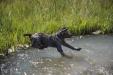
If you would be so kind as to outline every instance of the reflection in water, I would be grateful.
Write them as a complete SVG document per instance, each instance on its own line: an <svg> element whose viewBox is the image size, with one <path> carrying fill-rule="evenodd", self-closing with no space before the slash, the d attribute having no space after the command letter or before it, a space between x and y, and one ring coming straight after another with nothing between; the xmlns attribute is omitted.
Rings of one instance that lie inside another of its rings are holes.
<svg viewBox="0 0 113 75"><path fill-rule="evenodd" d="M40 50L40 51L37 49L22 50L20 51L16 54L7 59L5 59L5 62L0 65L1 69L1 75L113 75L113 54L112 56L113 50L113 36L104 35L101 35L97 36L85 36L82 38L76 37L70 38L72 39L67 39L67 42L71 44L76 47L81 47L84 49L79 52L77 51L71 51L73 50L63 47L63 48L66 54L71 55L74 57L71 59L65 58L60 56L56 49L52 48L48 48L44 50Z"/></svg>

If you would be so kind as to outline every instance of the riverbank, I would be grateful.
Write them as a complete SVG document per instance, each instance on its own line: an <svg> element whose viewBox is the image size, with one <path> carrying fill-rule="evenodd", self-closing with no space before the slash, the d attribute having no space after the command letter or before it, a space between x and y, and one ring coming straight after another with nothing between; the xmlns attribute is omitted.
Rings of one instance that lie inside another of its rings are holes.
<svg viewBox="0 0 113 75"><path fill-rule="evenodd" d="M1 0L0 3L0 53L5 53L10 47L15 46L19 44L23 44L28 43L27 38L26 40L23 36L24 33L29 33L42 32L46 33L51 34L55 33L58 29L64 26L68 27L71 32L74 35L81 35L90 34L93 32L97 31L101 31L101 34L105 34L112 33L113 31L113 4L112 0L104 0L106 1L100 0L65 0L25 0L27 1L21 0Z"/></svg>

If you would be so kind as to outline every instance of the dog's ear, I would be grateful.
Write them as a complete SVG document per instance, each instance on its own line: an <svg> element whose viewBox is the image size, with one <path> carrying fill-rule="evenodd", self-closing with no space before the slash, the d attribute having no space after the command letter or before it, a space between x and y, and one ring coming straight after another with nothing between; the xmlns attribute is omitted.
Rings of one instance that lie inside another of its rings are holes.
<svg viewBox="0 0 113 75"><path fill-rule="evenodd" d="M64 28L61 28L62 33L63 31L67 31L69 29L66 27L62 27Z"/></svg>

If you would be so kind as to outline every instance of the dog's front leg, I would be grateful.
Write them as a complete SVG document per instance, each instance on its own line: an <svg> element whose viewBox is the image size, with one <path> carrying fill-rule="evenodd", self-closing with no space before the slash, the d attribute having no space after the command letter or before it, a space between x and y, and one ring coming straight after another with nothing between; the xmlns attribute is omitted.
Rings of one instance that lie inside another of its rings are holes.
<svg viewBox="0 0 113 75"><path fill-rule="evenodd" d="M64 53L60 44L56 44L58 45L56 46L58 53L59 51L61 55L68 58L72 58L72 56L69 56Z"/></svg>
<svg viewBox="0 0 113 75"><path fill-rule="evenodd" d="M67 47L73 49L71 50L75 50L80 51L82 49L80 48L75 48L64 41L62 41L62 45L66 46Z"/></svg>

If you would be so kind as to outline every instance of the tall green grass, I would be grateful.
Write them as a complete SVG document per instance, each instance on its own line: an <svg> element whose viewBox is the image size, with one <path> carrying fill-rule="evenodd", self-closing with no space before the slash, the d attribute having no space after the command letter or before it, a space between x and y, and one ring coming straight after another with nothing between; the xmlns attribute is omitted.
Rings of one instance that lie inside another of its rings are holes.
<svg viewBox="0 0 113 75"><path fill-rule="evenodd" d="M67 26L74 35L87 34L91 33L93 31L97 30L101 30L103 34L113 32L113 0L0 0L0 53L3 53L9 47L17 44L22 43L22 44L26 42L26 40L23 36L24 33L45 32L43 33L53 33L57 31L60 28L64 26Z"/></svg>

